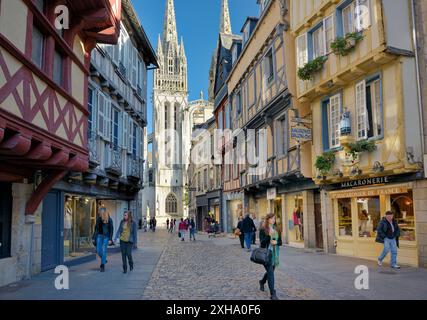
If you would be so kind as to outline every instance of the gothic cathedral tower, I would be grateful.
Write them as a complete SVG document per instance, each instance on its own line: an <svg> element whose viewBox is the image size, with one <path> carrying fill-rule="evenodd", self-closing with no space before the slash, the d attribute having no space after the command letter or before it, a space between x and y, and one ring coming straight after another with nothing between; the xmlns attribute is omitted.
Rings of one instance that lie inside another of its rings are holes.
<svg viewBox="0 0 427 320"><path fill-rule="evenodd" d="M153 159L155 192L155 215L159 225L163 224L167 218L179 218L187 215L183 204L186 164L186 148L182 147L190 138L187 133L185 112L188 108L187 67L187 61L185 53L183 39L179 44L176 24L174 4L173 0L166 0L166 6L164 20L163 37L158 39L157 54L160 68L155 71L153 91L153 125L154 129L153 150L154 155Z"/></svg>

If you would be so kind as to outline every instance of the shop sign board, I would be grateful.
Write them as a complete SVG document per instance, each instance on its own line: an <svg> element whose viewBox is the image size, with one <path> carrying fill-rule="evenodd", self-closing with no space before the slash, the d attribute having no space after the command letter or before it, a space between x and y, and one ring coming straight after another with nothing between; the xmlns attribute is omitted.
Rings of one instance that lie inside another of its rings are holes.
<svg viewBox="0 0 427 320"><path fill-rule="evenodd" d="M270 200L274 200L277 196L277 188L269 188L271 189L267 189L267 199Z"/></svg>
<svg viewBox="0 0 427 320"><path fill-rule="evenodd" d="M330 197L332 199L355 198L359 198L377 196L385 195L400 194L407 193L409 188L405 187L390 187L388 188L383 188L363 190L331 193Z"/></svg>
<svg viewBox="0 0 427 320"><path fill-rule="evenodd" d="M311 141L312 139L312 130L303 126L297 126L291 128L291 135L292 139L302 141Z"/></svg>

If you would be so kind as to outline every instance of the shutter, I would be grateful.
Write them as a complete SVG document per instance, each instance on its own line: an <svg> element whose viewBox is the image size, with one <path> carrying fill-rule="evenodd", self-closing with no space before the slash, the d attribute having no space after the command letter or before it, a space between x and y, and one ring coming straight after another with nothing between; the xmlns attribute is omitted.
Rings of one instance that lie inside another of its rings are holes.
<svg viewBox="0 0 427 320"><path fill-rule="evenodd" d="M357 31L361 31L368 28L370 25L370 17L369 0L357 0L355 10L355 15L356 25Z"/></svg>
<svg viewBox="0 0 427 320"><path fill-rule="evenodd" d="M138 53L136 48L133 48L133 61L132 78L132 83L135 88L137 84L138 72Z"/></svg>
<svg viewBox="0 0 427 320"><path fill-rule="evenodd" d="M123 114L123 138L122 136L123 140L122 145L123 149L127 149L128 145L128 141L129 131L128 129L129 125L129 117L127 113L125 111Z"/></svg>
<svg viewBox="0 0 427 320"><path fill-rule="evenodd" d="M111 129L112 125L111 108L111 102L109 99L105 99L105 105L104 124L104 139L107 141L111 141Z"/></svg>
<svg viewBox="0 0 427 320"><path fill-rule="evenodd" d="M128 153L132 153L133 141L133 122L131 117L129 117L128 132L128 146L127 151Z"/></svg>
<svg viewBox="0 0 427 320"><path fill-rule="evenodd" d="M97 91L98 101L98 135L102 137L104 136L104 122L105 104L105 99L104 95L100 92Z"/></svg>
<svg viewBox="0 0 427 320"><path fill-rule="evenodd" d="M330 132L330 144L331 148L334 148L339 146L340 145L339 141L340 133L340 126L339 126L341 118L341 97L339 94L330 98L330 110L329 114L330 124L329 128Z"/></svg>
<svg viewBox="0 0 427 320"><path fill-rule="evenodd" d="M308 52L307 37L307 33L297 38L297 59L298 67L303 67L308 61Z"/></svg>
<svg viewBox="0 0 427 320"><path fill-rule="evenodd" d="M367 125L367 108L366 110L367 105L366 100L366 82L362 81L356 85L356 112L357 134L357 139L360 140L367 139L368 134Z"/></svg>
<svg viewBox="0 0 427 320"><path fill-rule="evenodd" d="M328 104L327 102L323 102L322 107L322 134L323 150L326 151L330 149L329 142L330 144L329 136L329 132L328 127L329 129L328 118Z"/></svg>

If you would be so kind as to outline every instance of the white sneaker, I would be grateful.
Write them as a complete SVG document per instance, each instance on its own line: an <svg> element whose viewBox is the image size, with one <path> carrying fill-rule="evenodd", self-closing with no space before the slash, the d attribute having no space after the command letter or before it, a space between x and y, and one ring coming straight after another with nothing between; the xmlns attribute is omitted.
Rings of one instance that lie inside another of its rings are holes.
<svg viewBox="0 0 427 320"><path fill-rule="evenodd" d="M391 268L396 269L400 269L402 268L398 265L393 265L395 266L391 266Z"/></svg>
<svg viewBox="0 0 427 320"><path fill-rule="evenodd" d="M378 266L382 266L382 261L379 259L377 259L377 262Z"/></svg>

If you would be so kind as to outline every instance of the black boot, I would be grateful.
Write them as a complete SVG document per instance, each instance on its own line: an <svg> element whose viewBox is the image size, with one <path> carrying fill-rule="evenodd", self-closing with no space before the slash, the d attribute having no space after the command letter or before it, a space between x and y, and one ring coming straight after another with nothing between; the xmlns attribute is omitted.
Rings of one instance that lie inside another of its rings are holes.
<svg viewBox="0 0 427 320"><path fill-rule="evenodd" d="M105 272L105 266L106 265L102 264L100 266L100 272Z"/></svg>
<svg viewBox="0 0 427 320"><path fill-rule="evenodd" d="M133 265L130 265L130 271L133 271Z"/></svg>
<svg viewBox="0 0 427 320"><path fill-rule="evenodd" d="M276 294L276 291L275 291L271 293L271 300L279 300Z"/></svg>
<svg viewBox="0 0 427 320"><path fill-rule="evenodd" d="M123 273L126 274L127 272L127 267L125 264L123 267Z"/></svg>
<svg viewBox="0 0 427 320"><path fill-rule="evenodd" d="M260 289L260 291L264 292L265 290L265 283L264 283L261 281L259 281Z"/></svg>

